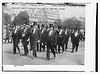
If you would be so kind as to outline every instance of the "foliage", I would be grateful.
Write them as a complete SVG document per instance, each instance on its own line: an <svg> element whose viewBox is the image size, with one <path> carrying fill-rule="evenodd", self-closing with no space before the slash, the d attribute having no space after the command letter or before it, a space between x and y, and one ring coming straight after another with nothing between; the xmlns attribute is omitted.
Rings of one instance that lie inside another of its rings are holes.
<svg viewBox="0 0 100 74"><path fill-rule="evenodd" d="M9 26L7 25L11 23L11 16L7 13L3 13L3 24L7 26Z"/></svg>
<svg viewBox="0 0 100 74"><path fill-rule="evenodd" d="M16 15L14 19L15 25L20 25L27 24L28 19L29 21L29 16L27 12L25 11L21 11L17 16Z"/></svg>
<svg viewBox="0 0 100 74"><path fill-rule="evenodd" d="M56 25L54 26L58 26L62 25L62 23L61 19L56 19L54 23Z"/></svg>
<svg viewBox="0 0 100 74"><path fill-rule="evenodd" d="M67 18L67 19L63 21L63 25L62 26L66 28L73 29L81 29L82 25L83 27L82 21L79 20L74 17L70 17L72 18Z"/></svg>

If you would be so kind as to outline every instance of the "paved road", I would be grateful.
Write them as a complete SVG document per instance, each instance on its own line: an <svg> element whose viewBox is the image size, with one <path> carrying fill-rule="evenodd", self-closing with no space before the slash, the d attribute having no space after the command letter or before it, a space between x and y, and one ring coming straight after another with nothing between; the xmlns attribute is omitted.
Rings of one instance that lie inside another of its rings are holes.
<svg viewBox="0 0 100 74"><path fill-rule="evenodd" d="M32 52L31 52L26 56L22 56L24 52L23 47L21 47L21 44L19 45L21 50L21 53L13 54L12 50L13 48L13 47L12 43L3 43L3 64L6 65L84 65L84 54L85 48L84 50L85 44L85 42L80 42L80 44L78 52L71 53L71 42L68 43L68 48L65 52L60 54L56 54L56 58L54 60L53 55L51 52L50 57L52 59L48 60L50 61L46 60L46 52L37 52L37 56L39 57L35 58L32 56Z"/></svg>

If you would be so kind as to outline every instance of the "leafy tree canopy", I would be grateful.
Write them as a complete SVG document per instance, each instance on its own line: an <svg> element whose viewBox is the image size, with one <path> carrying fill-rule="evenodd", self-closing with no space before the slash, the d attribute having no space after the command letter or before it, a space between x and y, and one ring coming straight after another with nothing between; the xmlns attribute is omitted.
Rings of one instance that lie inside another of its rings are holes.
<svg viewBox="0 0 100 74"><path fill-rule="evenodd" d="M29 21L29 16L27 12L25 11L21 11L14 19L15 25L20 25L27 24L28 19Z"/></svg>

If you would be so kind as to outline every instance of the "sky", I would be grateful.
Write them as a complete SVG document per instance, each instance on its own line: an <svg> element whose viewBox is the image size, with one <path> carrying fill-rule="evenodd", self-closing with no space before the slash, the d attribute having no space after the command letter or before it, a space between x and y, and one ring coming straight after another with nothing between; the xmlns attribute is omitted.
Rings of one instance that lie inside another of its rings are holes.
<svg viewBox="0 0 100 74"><path fill-rule="evenodd" d="M85 7L66 7L65 10L61 10L59 11L60 15L61 20L62 19L70 17L75 17L73 16L78 17L84 17L85 19Z"/></svg>

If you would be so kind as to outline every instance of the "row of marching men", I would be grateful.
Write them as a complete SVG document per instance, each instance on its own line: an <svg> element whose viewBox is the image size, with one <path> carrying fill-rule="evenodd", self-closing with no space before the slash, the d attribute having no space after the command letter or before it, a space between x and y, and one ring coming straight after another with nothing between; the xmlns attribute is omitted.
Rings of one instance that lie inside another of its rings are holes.
<svg viewBox="0 0 100 74"><path fill-rule="evenodd" d="M60 26L59 26L55 28L54 28L53 24L49 24L49 28L48 26L45 26L45 24L42 24L41 27L38 25L37 26L37 22L35 22L34 25L24 24L26 25L19 26L19 25L14 28L12 33L13 45L13 53L16 54L16 47L20 53L19 45L18 47L18 45L21 39L22 44L24 48L24 55L27 55L29 52L29 50L33 52L32 55L35 57L37 57L37 51L47 51L46 57L49 61L50 57L50 50L53 54L55 59L56 56L56 53L61 53L61 50L63 53L65 49L67 49L69 39L71 36L72 47L72 51L71 51L73 54L75 48L77 52L79 44L79 42L81 38L81 36L79 30L61 29L63 28ZM28 49L28 45L30 45L30 49Z"/></svg>

